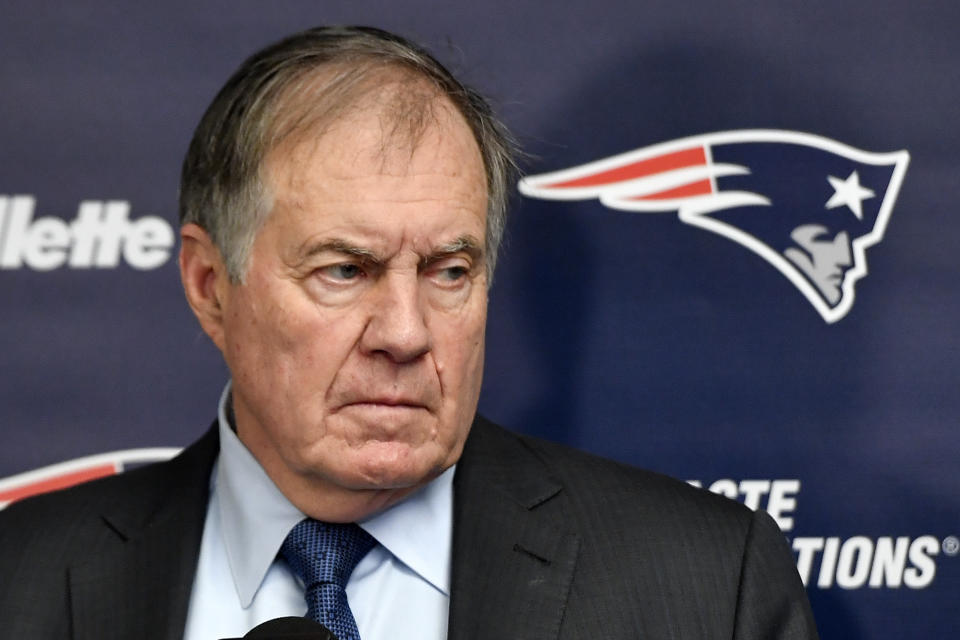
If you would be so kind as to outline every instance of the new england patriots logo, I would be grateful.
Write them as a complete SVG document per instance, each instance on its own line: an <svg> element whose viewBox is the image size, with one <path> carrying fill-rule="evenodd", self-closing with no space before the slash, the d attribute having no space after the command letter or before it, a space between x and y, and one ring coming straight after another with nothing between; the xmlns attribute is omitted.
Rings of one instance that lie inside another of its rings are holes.
<svg viewBox="0 0 960 640"><path fill-rule="evenodd" d="M607 208L646 213L677 212L680 221L717 233L755 252L785 275L805 296L828 324L843 318L854 304L854 284L868 273L864 251L882 239L909 161L909 152L870 153L818 135L784 130L740 130L704 134L662 143L560 171L526 177L519 182L519 192L529 197L557 200L599 199Z"/></svg>

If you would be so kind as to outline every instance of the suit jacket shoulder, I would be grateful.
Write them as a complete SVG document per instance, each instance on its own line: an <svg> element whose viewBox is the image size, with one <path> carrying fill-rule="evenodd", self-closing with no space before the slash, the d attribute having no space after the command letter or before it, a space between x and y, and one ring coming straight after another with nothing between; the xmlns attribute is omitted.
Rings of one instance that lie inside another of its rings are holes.
<svg viewBox="0 0 960 640"><path fill-rule="evenodd" d="M182 634L209 493L209 475L219 447L215 429L210 430L202 439L168 462L153 465L12 504L0 514L0 618L9 637L50 638L123 638L138 637L175 638Z"/></svg>
<svg viewBox="0 0 960 640"><path fill-rule="evenodd" d="M816 638L816 633L804 591L783 535L765 512L753 512L738 503L662 475L622 465L552 443L507 432L481 419L475 425L455 477L454 565L451 610L451 638L476 637L573 638ZM460 636L465 619L476 625L481 620L495 632ZM458 588L470 594L470 604L460 601Z"/></svg>

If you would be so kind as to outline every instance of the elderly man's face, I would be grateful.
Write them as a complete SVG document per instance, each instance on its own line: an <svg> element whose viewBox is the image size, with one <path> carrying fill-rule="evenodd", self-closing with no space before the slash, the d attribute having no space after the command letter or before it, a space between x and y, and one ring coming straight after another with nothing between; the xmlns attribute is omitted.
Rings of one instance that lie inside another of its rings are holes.
<svg viewBox="0 0 960 640"><path fill-rule="evenodd" d="M376 108L354 111L320 135L274 150L265 163L274 207L256 238L245 283L228 287L221 348L234 379L233 398L238 434L283 492L307 514L331 520L353 520L383 507L441 473L458 459L476 409L482 375L487 294L484 247L487 198L485 175L479 149L465 121L446 101L438 101L425 133L414 144L404 136L385 134L393 124Z"/></svg>

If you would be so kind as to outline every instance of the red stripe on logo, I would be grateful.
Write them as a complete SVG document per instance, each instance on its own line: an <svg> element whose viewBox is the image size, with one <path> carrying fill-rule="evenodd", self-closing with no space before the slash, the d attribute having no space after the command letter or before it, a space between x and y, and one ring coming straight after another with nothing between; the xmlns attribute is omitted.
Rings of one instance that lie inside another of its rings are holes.
<svg viewBox="0 0 960 640"><path fill-rule="evenodd" d="M596 186L635 179L677 169L706 164L706 154L702 147L695 148L670 153L640 161L584 177L544 186L551 188L563 188Z"/></svg>
<svg viewBox="0 0 960 640"><path fill-rule="evenodd" d="M632 198L635 200L661 200L695 196L702 195L708 195L712 193L712 188L710 180L708 179L673 188L652 194Z"/></svg>
<svg viewBox="0 0 960 640"><path fill-rule="evenodd" d="M0 492L0 502L11 502L35 495L68 487L94 479L116 474L116 467L112 464L105 464L85 469L66 473L54 477L36 481L16 488Z"/></svg>

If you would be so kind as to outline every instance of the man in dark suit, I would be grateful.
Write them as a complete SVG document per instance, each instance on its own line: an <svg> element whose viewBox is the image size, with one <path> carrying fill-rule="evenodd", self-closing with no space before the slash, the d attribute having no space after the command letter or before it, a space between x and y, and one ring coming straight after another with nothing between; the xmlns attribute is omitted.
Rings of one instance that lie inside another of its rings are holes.
<svg viewBox="0 0 960 640"><path fill-rule="evenodd" d="M785 542L769 517L681 483L505 431L475 415L482 373L487 294L502 230L511 165L511 140L482 100L415 45L387 33L363 28L325 28L297 34L253 56L229 80L202 119L185 160L181 193L181 273L187 298L201 325L223 354L232 375L213 429L173 461L13 505L0 515L0 635L21 638L212 638L238 634L262 619L306 611L352 637L489 638L816 638L809 607ZM346 563L342 583L314 577L301 563ZM336 547L362 548L348 564ZM339 542L313 545L334 530ZM321 586L335 590L313 601Z"/></svg>

